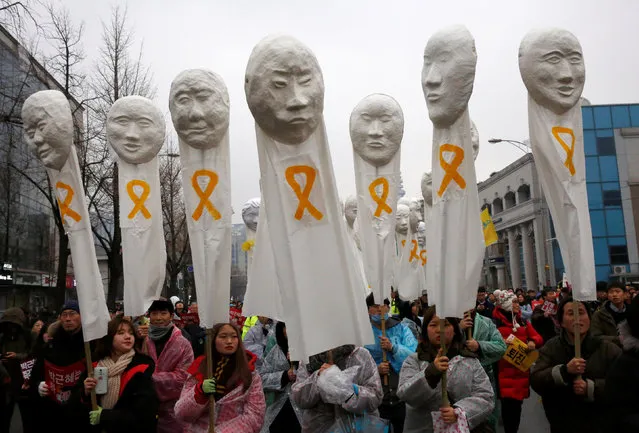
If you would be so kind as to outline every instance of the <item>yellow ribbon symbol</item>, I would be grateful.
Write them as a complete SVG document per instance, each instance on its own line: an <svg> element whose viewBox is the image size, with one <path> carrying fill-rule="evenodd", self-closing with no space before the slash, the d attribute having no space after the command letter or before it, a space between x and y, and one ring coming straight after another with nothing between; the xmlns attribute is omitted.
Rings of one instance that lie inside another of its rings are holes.
<svg viewBox="0 0 639 433"><path fill-rule="evenodd" d="M422 262L422 266L426 266L425 265L427 262L427 249L426 251L425 249L420 251L420 258Z"/></svg>
<svg viewBox="0 0 639 433"><path fill-rule="evenodd" d="M440 164L443 169L445 174L438 192L439 198L443 195L451 181L455 181L461 189L465 189L466 185L465 179L456 171L464 160L464 151L461 147L451 144L442 144L439 149L439 156ZM444 152L451 152L455 154L452 161L449 165L443 158Z"/></svg>
<svg viewBox="0 0 639 433"><path fill-rule="evenodd" d="M392 214L392 208L386 203L389 193L389 184L387 178L381 177L374 180L369 186L369 192L372 198L375 202L378 205L374 214L375 217L380 217L383 211L385 211L389 214ZM376 187L380 185L382 186L382 193L381 197L377 194Z"/></svg>
<svg viewBox="0 0 639 433"><path fill-rule="evenodd" d="M127 191L129 196L134 204L134 207L128 215L128 219L133 219L138 212L141 212L145 219L151 219L151 214L145 206L144 204L150 194L150 187L147 182L140 180L135 179L127 183ZM135 186L138 186L142 188L142 192L140 196L137 196L134 189Z"/></svg>
<svg viewBox="0 0 639 433"><path fill-rule="evenodd" d="M412 243L413 247L410 252L409 263L410 263L414 260L412 259L420 260L420 256L418 252L418 248L419 248L417 240L412 240Z"/></svg>
<svg viewBox="0 0 639 433"><path fill-rule="evenodd" d="M312 188L316 178L317 173L315 169L309 166L303 165L289 166L285 172L285 176L288 183L290 185L297 197L299 202L295 215L295 219L300 220L303 216L305 208L316 220L320 220L323 218L323 214L311 203L309 199ZM304 174L306 177L306 184L303 191L301 187L295 178L295 174Z"/></svg>
<svg viewBox="0 0 639 433"><path fill-rule="evenodd" d="M66 197L61 202L59 196L57 199L59 207L61 218L64 222L65 216L68 216L77 222L81 221L81 216L77 212L70 208L74 194L72 187L62 182L58 181L56 184L56 189L62 189L67 191Z"/></svg>
<svg viewBox="0 0 639 433"><path fill-rule="evenodd" d="M569 128L556 126L552 128L552 134L560 144L566 152L566 159L564 164L569 171L572 177L575 173L575 168L573 162L574 148L576 139L573 130ZM571 137L571 143L569 147L565 142L560 136L563 133L569 134Z"/></svg>
<svg viewBox="0 0 639 433"><path fill-rule="evenodd" d="M202 169L194 172L192 176L192 185L196 193L200 199L200 203L191 216L196 222L200 219L205 208L206 208L215 221L221 218L220 212L214 206L209 199L218 183L219 178L216 172L204 169ZM209 181L204 191L201 188L197 181L200 176L209 178Z"/></svg>

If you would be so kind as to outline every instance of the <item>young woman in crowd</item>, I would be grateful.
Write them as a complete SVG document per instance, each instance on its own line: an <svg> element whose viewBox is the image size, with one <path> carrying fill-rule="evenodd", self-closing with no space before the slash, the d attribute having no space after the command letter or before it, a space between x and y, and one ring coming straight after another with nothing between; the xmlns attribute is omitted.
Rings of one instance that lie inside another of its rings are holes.
<svg viewBox="0 0 639 433"><path fill-rule="evenodd" d="M463 412L472 431L478 431L483 428L494 407L494 393L489 379L475 353L464 347L462 335L457 319L451 318L446 319L445 333L446 355L442 355L440 339L440 320L433 305L425 312L423 320L422 341L417 348L417 352L406 359L400 372L399 385L397 393L398 397L407 403L404 433L430 433L434 431L431 411L440 411L446 424L455 424ZM448 372L448 382L447 386L451 407L441 408L441 380L443 372Z"/></svg>
<svg viewBox="0 0 639 433"><path fill-rule="evenodd" d="M301 362L296 380L292 387L291 399L303 410L302 433L325 433L335 424L338 419L349 422L349 416L356 415L370 414L377 415L377 409L382 402L383 394L380 378L376 364L369 351L362 347L356 347L352 345L344 345L310 357L308 364ZM341 381L342 386L330 386L336 384L332 379L342 376L341 371L359 365L359 369L353 381L349 383ZM323 380L319 380L322 375L326 375Z"/></svg>
<svg viewBox="0 0 639 433"><path fill-rule="evenodd" d="M607 406L604 397L605 379L616 358L621 354L621 350L613 343L592 337L589 333L590 323L589 311L583 303L578 302L578 317L574 315L572 298L566 298L559 304L557 316L561 326L560 336L549 341L540 351L540 356L532 370L531 381L532 388L541 396L544 408L552 433L605 433L617 431L604 423ZM575 358L575 321L578 325L581 342L581 358Z"/></svg>
<svg viewBox="0 0 639 433"><path fill-rule="evenodd" d="M517 295L517 298L521 312L522 320L526 323L530 322L533 312L530 299L522 293Z"/></svg>
<svg viewBox="0 0 639 433"><path fill-rule="evenodd" d="M244 350L239 329L230 323L219 323L214 326L212 332L213 343L212 348L213 378L206 378L206 356L199 356L188 370L189 376L175 407L176 418L185 424L185 433L207 433L209 426L209 418L210 397L213 396L215 403L215 433L258 433L263 425L266 407L261 378L255 371L256 356Z"/></svg>
<svg viewBox="0 0 639 433"><path fill-rule="evenodd" d="M523 372L515 366L502 358L498 364L498 386L502 417L505 433L517 433L520 423L523 400L530 396L530 389L529 385L530 371ZM499 332L506 341L511 334L528 345L528 350L532 351L543 345L543 339L531 325L523 320L521 310L516 295L507 291L495 290L496 306L493 312L493 318Z"/></svg>
<svg viewBox="0 0 639 433"><path fill-rule="evenodd" d="M296 381L296 370L290 361L285 322L277 322L275 329L275 343L269 342L265 351L265 355L259 370L261 376L267 404L267 410L262 431L273 433L284 432L297 433L301 432L301 411L290 398L292 384Z"/></svg>
<svg viewBox="0 0 639 433"><path fill-rule="evenodd" d="M93 367L104 367L108 370L107 393L102 395L98 395L98 409L90 412L90 423L94 426L96 431L110 433L155 433L157 428L157 412L159 403L152 379L154 368L153 360L147 356L137 352L134 348L135 342L135 331L132 322L121 317L117 317L109 322L107 335L98 342L95 359L99 360ZM89 402L89 393L96 387L97 381L94 377L87 377L84 381L85 401Z"/></svg>

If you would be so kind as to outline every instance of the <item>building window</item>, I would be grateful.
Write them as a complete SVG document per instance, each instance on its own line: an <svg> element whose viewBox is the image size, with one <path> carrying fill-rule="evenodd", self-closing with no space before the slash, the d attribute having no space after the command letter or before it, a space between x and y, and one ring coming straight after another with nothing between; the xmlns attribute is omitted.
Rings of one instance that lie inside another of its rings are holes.
<svg viewBox="0 0 639 433"><path fill-rule="evenodd" d="M628 255L627 246L623 245L624 246L609 246L610 260L610 264L615 265L627 264L629 261Z"/></svg>
<svg viewBox="0 0 639 433"><path fill-rule="evenodd" d="M614 137L597 137L597 151L600 156L605 155L616 155L615 148L615 144Z"/></svg>
<svg viewBox="0 0 639 433"><path fill-rule="evenodd" d="M516 197L514 192L510 191L509 192L505 194L504 198L505 204L505 209L509 209L516 206Z"/></svg>
<svg viewBox="0 0 639 433"><path fill-rule="evenodd" d="M517 192L518 198L518 203L522 203L527 201L531 199L530 186L525 184L520 186Z"/></svg>
<svg viewBox="0 0 639 433"><path fill-rule="evenodd" d="M503 211L503 202L501 198L495 198L493 202L493 211L494 211L493 215L495 215Z"/></svg>
<svg viewBox="0 0 639 433"><path fill-rule="evenodd" d="M604 206L621 206L622 203L621 198L621 194L619 190L613 190L611 191L603 191L603 202Z"/></svg>

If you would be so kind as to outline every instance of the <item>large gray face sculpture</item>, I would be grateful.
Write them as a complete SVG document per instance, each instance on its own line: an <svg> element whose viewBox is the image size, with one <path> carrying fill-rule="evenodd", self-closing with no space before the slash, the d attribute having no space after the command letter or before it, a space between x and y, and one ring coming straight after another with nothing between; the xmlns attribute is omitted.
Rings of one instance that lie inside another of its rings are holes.
<svg viewBox="0 0 639 433"><path fill-rule="evenodd" d="M585 82L585 68L582 49L576 37L571 33L562 29L545 29L531 31L523 38L519 50L519 64L521 76L530 95L538 104L549 109L560 116L579 102Z"/></svg>
<svg viewBox="0 0 639 433"><path fill-rule="evenodd" d="M242 209L242 217L245 224L248 229L253 231L257 231L259 216L260 198L253 198L245 203Z"/></svg>
<svg viewBox="0 0 639 433"><path fill-rule="evenodd" d="M53 90L39 91L27 98L22 107L22 117L24 125L24 137L28 145L47 168L61 170L68 158L73 141L73 121L69 103L63 93Z"/></svg>
<svg viewBox="0 0 639 433"><path fill-rule="evenodd" d="M454 26L437 32L429 39L424 52L424 63L422 73L422 85L429 112L429 116L434 125L439 128L444 128L453 124L467 107L473 88L477 58L474 40L469 31L464 26Z"/></svg>
<svg viewBox="0 0 639 433"><path fill-rule="evenodd" d="M264 39L256 46L250 56L246 71L245 90L248 105L257 123L264 132L277 141L285 144L296 145L305 142L317 128L321 121L324 103L324 86L322 73L316 58L310 49L291 36L272 36Z"/></svg>
<svg viewBox="0 0 639 433"><path fill-rule="evenodd" d="M228 130L229 124L229 97L227 89L221 77L210 70L194 69L181 72L171 84L169 100L169 107L174 127L181 140L193 148L204 149L215 147L219 144Z"/></svg>
<svg viewBox="0 0 639 433"><path fill-rule="evenodd" d="M433 201L432 178L432 173L428 172L423 174L421 182L421 188L423 197L426 205L431 206L433 205Z"/></svg>
<svg viewBox="0 0 639 433"><path fill-rule="evenodd" d="M355 152L363 159L373 166L379 167L388 164L399 149L403 135L404 124L403 113L400 106L392 97L381 94L374 94L366 97L355 107L350 118L350 134Z"/></svg>
<svg viewBox="0 0 639 433"><path fill-rule="evenodd" d="M357 217L357 198L354 196L350 196L345 200L344 207L344 215L346 220L349 227L352 228Z"/></svg>
<svg viewBox="0 0 639 433"><path fill-rule="evenodd" d="M396 232L401 235L406 235L408 234L410 215L410 208L406 205L402 204L398 204L396 212Z"/></svg>
<svg viewBox="0 0 639 433"><path fill-rule="evenodd" d="M140 164L149 162L157 155L164 142L165 132L165 122L161 112L149 99L139 96L128 96L119 99L113 104L108 114L106 129L108 141L116 153L122 160L131 164Z"/></svg>
<svg viewBox="0 0 639 433"><path fill-rule="evenodd" d="M418 224L417 235L418 245L423 249L426 243L426 223L422 221Z"/></svg>

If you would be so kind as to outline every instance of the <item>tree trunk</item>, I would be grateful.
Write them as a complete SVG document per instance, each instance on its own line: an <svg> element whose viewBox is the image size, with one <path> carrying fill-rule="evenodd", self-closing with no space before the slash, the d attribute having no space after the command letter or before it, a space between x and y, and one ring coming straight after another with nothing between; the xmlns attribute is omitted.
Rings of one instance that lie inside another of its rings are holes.
<svg viewBox="0 0 639 433"><path fill-rule="evenodd" d="M170 282L167 294L169 298L172 296L179 296L178 293L178 289L177 280L178 272L171 272L169 275L170 278Z"/></svg>
<svg viewBox="0 0 639 433"><path fill-rule="evenodd" d="M67 270L68 258L70 254L68 237L63 228L58 230L59 234L58 262L57 269L57 280L55 292L55 296L56 308L61 307L65 302Z"/></svg>

